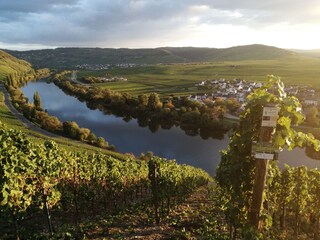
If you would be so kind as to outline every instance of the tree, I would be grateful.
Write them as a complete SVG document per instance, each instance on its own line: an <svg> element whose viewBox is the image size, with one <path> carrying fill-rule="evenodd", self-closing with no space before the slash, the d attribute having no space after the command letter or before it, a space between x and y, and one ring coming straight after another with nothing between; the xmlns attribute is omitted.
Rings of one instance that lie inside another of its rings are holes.
<svg viewBox="0 0 320 240"><path fill-rule="evenodd" d="M77 123L72 121L67 121L63 123L63 127L64 133L68 136L69 136L74 139L78 139L77 138L79 134L80 129Z"/></svg>
<svg viewBox="0 0 320 240"><path fill-rule="evenodd" d="M196 109L196 110L184 113L181 117L181 125L193 125L198 126L201 120L201 115L198 109Z"/></svg>
<svg viewBox="0 0 320 240"><path fill-rule="evenodd" d="M240 105L240 104L236 98L229 98L228 100L227 98L226 105L227 107L230 112L233 113L239 109Z"/></svg>
<svg viewBox="0 0 320 240"><path fill-rule="evenodd" d="M225 104L225 102L222 97L218 97L214 100L216 101L214 102L216 106L226 105Z"/></svg>
<svg viewBox="0 0 320 240"><path fill-rule="evenodd" d="M42 104L40 96L37 90L34 94L33 98L34 102L34 106L35 106L37 110L41 110L42 108Z"/></svg>
<svg viewBox="0 0 320 240"><path fill-rule="evenodd" d="M307 113L306 116L306 121L309 125L313 127L317 127L319 126L318 109L314 106L313 106L309 108Z"/></svg>
<svg viewBox="0 0 320 240"><path fill-rule="evenodd" d="M78 139L82 141L86 140L89 136L90 134L90 129L86 128L80 128L78 134Z"/></svg>
<svg viewBox="0 0 320 240"><path fill-rule="evenodd" d="M138 97L138 101L140 106L147 106L148 104L148 96L145 94L140 95Z"/></svg>
<svg viewBox="0 0 320 240"><path fill-rule="evenodd" d="M154 110L158 109L162 107L162 104L159 97L157 93L152 93L149 95L148 102L148 106L150 110Z"/></svg>
<svg viewBox="0 0 320 240"><path fill-rule="evenodd" d="M172 104L172 100L167 100L169 101L165 104L164 105L165 108L174 109L175 107L173 103Z"/></svg>
<svg viewBox="0 0 320 240"><path fill-rule="evenodd" d="M93 143L97 141L97 138L95 134L91 132L88 137L87 139L89 143L93 144Z"/></svg>
<svg viewBox="0 0 320 240"><path fill-rule="evenodd" d="M99 137L98 136L97 141L96 143L98 147L103 148L107 148L109 144L108 145L108 141L107 143L106 141L103 137Z"/></svg>

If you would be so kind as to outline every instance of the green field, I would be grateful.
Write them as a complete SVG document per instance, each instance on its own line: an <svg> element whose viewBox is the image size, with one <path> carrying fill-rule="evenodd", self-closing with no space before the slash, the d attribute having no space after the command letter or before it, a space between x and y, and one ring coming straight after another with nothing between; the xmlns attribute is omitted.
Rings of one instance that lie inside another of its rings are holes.
<svg viewBox="0 0 320 240"><path fill-rule="evenodd" d="M156 92L163 96L172 94L177 95L188 95L199 91L193 85L200 81L208 79L218 79L222 78L229 79L239 78L251 81L264 81L267 75L271 74L280 76L286 84L309 85L320 90L320 59L301 57L290 57L285 59L271 60L239 61L191 64L178 64L162 65L162 64L151 66L121 69L86 71L83 70L78 72L78 77L87 76L103 76L107 73L117 76L122 76L128 78L127 82L100 83L95 85L104 88L109 88L116 91L125 92L135 95L145 93Z"/></svg>

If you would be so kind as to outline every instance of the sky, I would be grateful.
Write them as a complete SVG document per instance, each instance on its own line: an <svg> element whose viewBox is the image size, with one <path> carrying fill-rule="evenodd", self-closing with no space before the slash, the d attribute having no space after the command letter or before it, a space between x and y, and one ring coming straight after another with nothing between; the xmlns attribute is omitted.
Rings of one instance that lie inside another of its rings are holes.
<svg viewBox="0 0 320 240"><path fill-rule="evenodd" d="M115 48L151 48L168 46L177 47L191 46L198 47L225 48L234 46L254 44L262 44L289 49L320 49L320 0L270 0L266 1L258 0L0 0L0 48L22 50L62 47L92 47Z"/></svg>

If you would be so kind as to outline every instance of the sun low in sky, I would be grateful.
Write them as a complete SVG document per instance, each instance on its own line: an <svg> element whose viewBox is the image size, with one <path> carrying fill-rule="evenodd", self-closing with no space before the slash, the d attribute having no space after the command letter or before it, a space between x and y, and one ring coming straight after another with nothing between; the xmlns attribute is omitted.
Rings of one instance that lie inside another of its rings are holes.
<svg viewBox="0 0 320 240"><path fill-rule="evenodd" d="M271 0L267 1L247 0L110 0L30 0L26 1L16 0L0 0L0 48L24 50L29 49L64 47L146 48L162 47L166 46L181 47L185 46L222 48L241 45L256 44L262 44L291 49L320 49L320 0Z"/></svg>

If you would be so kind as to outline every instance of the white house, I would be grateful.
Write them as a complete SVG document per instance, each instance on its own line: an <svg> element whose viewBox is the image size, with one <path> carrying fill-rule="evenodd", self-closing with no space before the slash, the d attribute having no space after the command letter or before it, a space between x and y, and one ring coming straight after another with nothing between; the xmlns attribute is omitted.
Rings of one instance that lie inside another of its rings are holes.
<svg viewBox="0 0 320 240"><path fill-rule="evenodd" d="M304 99L304 101L303 101L305 105L309 105L309 106L313 105L314 106L318 106L318 100L310 98L311 99Z"/></svg>

